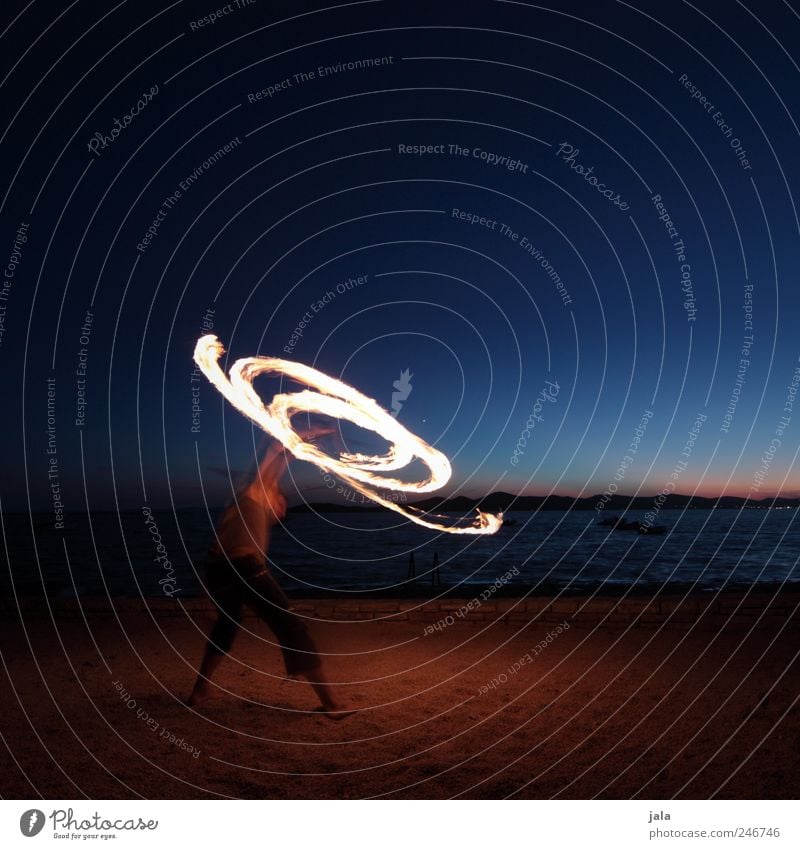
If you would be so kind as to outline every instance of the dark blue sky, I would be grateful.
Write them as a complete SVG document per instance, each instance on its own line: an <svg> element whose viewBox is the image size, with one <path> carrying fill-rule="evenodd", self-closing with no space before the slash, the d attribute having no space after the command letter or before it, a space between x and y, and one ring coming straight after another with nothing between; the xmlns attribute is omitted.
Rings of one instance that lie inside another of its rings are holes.
<svg viewBox="0 0 800 849"><path fill-rule="evenodd" d="M621 492L658 493L681 463L674 491L742 495L799 494L800 407L785 402L799 362L797 177L800 18L787 4L558 3L557 10L517 3L421 4L374 2L329 7L258 1L201 26L196 22L219 8L204 3L142 3L7 4L4 161L0 218L4 263L13 262L0 347L5 379L3 506L51 508L53 455L67 510L219 502L229 488L228 475L248 465L260 435L205 382L192 381L192 350L211 309L215 332L234 356L283 355L341 377L388 408L402 371L413 374L398 420L451 457L455 475L446 492L600 493L615 481ZM318 472L297 462L291 470L300 492L312 500L331 500ZM48 377L55 377L53 436L48 430ZM341 70L304 79L298 75L342 62ZM291 334L309 310L313 316L294 345ZM558 394L536 406L542 389L557 383ZM89 341L80 341L87 311L93 316ZM347 68L345 63L381 58L377 66ZM266 399L279 387L266 379L259 387ZM349 433L358 448L373 444L367 436ZM339 292L336 285L361 277L362 283ZM85 348L86 377L76 375ZM422 144L431 153L400 152Z"/></svg>

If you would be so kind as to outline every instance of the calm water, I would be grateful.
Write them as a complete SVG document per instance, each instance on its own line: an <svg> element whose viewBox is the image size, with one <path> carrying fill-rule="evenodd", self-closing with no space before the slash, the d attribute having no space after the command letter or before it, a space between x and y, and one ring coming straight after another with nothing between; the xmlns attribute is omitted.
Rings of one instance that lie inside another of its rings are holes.
<svg viewBox="0 0 800 849"><path fill-rule="evenodd" d="M696 583L704 589L799 580L798 510L694 510L662 512L659 521L669 526L667 535L650 537L600 528L594 511L509 513L519 524L492 537L440 536L414 525L399 524L393 515L363 514L290 515L287 525L274 534L271 555L277 576L287 589L296 592L402 592L412 551L420 584L430 583L425 576L438 552L442 582L447 585L467 584L470 596L516 565L520 572L509 587L578 590ZM65 533L52 530L49 516L35 516L34 527L41 574L34 551L29 517L12 515L3 517L12 573L3 560L2 591L25 593L45 585L50 596L89 595L163 595L159 581L168 574L156 560L153 542L141 513L93 514L91 525L85 515L69 517ZM202 510L175 513L153 512L174 571L176 596L201 594L195 571L212 536L210 520ZM643 518L632 511L629 518Z"/></svg>

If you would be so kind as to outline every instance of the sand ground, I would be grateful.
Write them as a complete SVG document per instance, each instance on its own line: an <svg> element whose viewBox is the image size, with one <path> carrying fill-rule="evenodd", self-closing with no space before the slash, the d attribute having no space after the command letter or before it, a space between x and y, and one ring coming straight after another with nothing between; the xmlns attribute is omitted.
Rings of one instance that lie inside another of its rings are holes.
<svg viewBox="0 0 800 849"><path fill-rule="evenodd" d="M771 619L754 628L735 621L724 627L629 627L627 623L564 630L513 674L508 671L554 629L554 624L518 625L457 622L440 633L423 636L424 625L410 622L313 622L312 629L343 699L362 711L337 724L313 712L315 701L309 686L284 679L280 657L266 628L252 618L219 673L219 696L194 710L183 706L211 617L203 611L184 616L131 612L59 619L55 629L46 611L25 617L25 627L11 614L0 625L4 680L0 692L0 729L7 749L0 757L0 795L5 798L320 798L407 797L628 798L797 798L800 782L797 754L800 737L800 634L796 620ZM505 673L507 680L479 696L482 687Z"/></svg>

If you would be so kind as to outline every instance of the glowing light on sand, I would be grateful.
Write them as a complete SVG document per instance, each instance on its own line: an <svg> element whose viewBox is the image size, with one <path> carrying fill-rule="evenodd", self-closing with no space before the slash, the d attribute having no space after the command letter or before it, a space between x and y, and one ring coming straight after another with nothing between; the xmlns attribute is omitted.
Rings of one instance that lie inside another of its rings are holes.
<svg viewBox="0 0 800 849"><path fill-rule="evenodd" d="M437 491L451 478L451 466L446 456L409 431L374 401L348 385L317 370L296 362L270 357L253 357L236 360L227 377L217 363L225 349L215 335L205 335L198 340L193 357L201 371L233 406L281 443L297 458L311 463L337 476L363 495L424 527L453 534L493 534L502 526L502 515L479 512L472 525L448 526L430 520L412 507L405 507L383 497L376 489L420 493ZM304 441L291 425L291 417L298 413L318 414L351 422L384 438L391 446L385 455L371 455L340 453L338 458L325 454L315 444ZM285 376L315 389L275 395L269 405L265 405L251 384L257 376L266 373ZM407 466L415 458L421 460L429 470L428 479L417 482L408 482L378 473L397 471Z"/></svg>

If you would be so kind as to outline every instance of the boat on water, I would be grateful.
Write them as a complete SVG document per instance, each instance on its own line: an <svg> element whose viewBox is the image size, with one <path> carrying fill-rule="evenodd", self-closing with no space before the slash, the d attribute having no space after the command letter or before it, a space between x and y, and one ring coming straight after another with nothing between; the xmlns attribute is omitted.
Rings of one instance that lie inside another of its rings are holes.
<svg viewBox="0 0 800 849"><path fill-rule="evenodd" d="M659 535L666 533L667 527L663 525L650 525L635 520L631 521L626 521L623 517L615 516L610 516L598 522L598 526L609 527L615 530L624 531L634 531L644 535Z"/></svg>
<svg viewBox="0 0 800 849"><path fill-rule="evenodd" d="M644 524L641 524L637 531L641 534L645 534L649 535L653 534L658 535L663 535L667 530L667 526L661 525L654 525L648 526Z"/></svg>

